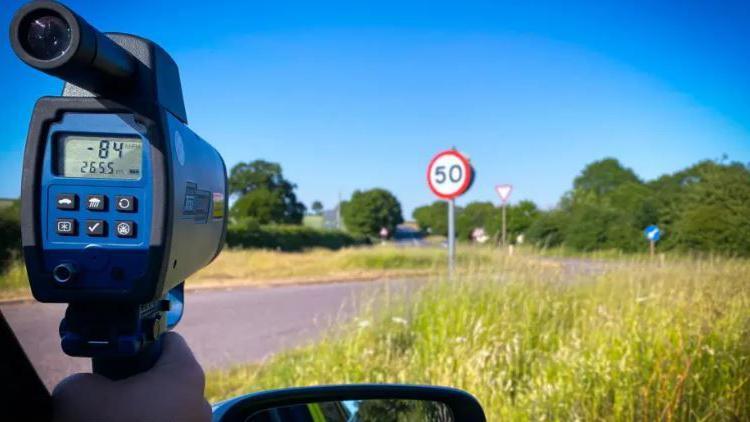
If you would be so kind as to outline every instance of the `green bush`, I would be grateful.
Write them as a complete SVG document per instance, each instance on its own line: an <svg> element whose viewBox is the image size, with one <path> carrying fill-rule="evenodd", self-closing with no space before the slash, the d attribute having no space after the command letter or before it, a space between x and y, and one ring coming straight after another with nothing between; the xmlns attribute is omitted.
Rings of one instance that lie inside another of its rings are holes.
<svg viewBox="0 0 750 422"><path fill-rule="evenodd" d="M695 172L697 176L692 183L688 183L683 192L683 205L678 212L672 228L674 232L674 241L676 248L689 251L701 251L743 256L750 256L750 168L740 164L718 165L711 163L701 163Z"/></svg>
<svg viewBox="0 0 750 422"><path fill-rule="evenodd" d="M395 233L396 227L403 222L401 205L396 197L390 192L384 189L377 188L364 191L355 190L350 200L341 204L341 212L345 226L350 232L362 235L378 236L382 228L387 228L390 237Z"/></svg>
<svg viewBox="0 0 750 422"><path fill-rule="evenodd" d="M501 230L501 212L495 205L490 202L471 202L457 212L456 221L456 235L458 239L470 240L472 233L475 228L483 228L487 234L492 237L496 237Z"/></svg>
<svg viewBox="0 0 750 422"><path fill-rule="evenodd" d="M676 251L694 253L718 253L736 256L750 256L750 167L744 164L703 161L681 171L644 183L631 171L611 158L589 164L575 180L574 189L566 194L555 209L544 212L533 221L526 232L529 242L542 247L563 245L577 251L612 250L634 252L647 250L648 244L643 235L644 228L651 224L657 224L662 231L662 239L658 245L660 251Z"/></svg>
<svg viewBox="0 0 750 422"><path fill-rule="evenodd" d="M447 235L447 221L448 203L442 200L438 200L429 205L418 207L413 211L412 215L421 230L428 232L431 234L445 236Z"/></svg>
<svg viewBox="0 0 750 422"><path fill-rule="evenodd" d="M296 225L262 225L253 219L244 219L228 226L226 242L229 247L271 249L286 251L299 251L310 248L323 248L336 250L341 248L369 243L369 239L365 236L352 235L339 230L324 230Z"/></svg>
<svg viewBox="0 0 750 422"><path fill-rule="evenodd" d="M11 205L0 210L0 272L4 271L13 258L20 256L21 251L20 212L19 201L14 201Z"/></svg>
<svg viewBox="0 0 750 422"><path fill-rule="evenodd" d="M241 162L237 164L231 169L228 181L230 195L238 195L239 197L232 208L231 213L235 218L251 217L257 219L265 224L275 223L280 224L301 224L306 207L298 201L295 193L296 185L283 177L281 164L258 160L249 163Z"/></svg>
<svg viewBox="0 0 750 422"><path fill-rule="evenodd" d="M560 210L553 210L541 213L531 225L526 233L527 238L530 243L542 248L549 248L561 246L565 238L564 232L568 224L569 216Z"/></svg>
<svg viewBox="0 0 750 422"><path fill-rule="evenodd" d="M485 233L499 241L502 228L502 208L490 202L479 202L475 201L469 203L464 207L456 207L456 227L458 240L469 240L474 229L479 228L485 229ZM534 202L527 200L523 200L514 205L507 205L506 217L508 241L513 243L518 235L525 234L541 213ZM421 229L435 235L447 236L447 222L448 202L440 200L428 205L419 207L414 210L412 215Z"/></svg>

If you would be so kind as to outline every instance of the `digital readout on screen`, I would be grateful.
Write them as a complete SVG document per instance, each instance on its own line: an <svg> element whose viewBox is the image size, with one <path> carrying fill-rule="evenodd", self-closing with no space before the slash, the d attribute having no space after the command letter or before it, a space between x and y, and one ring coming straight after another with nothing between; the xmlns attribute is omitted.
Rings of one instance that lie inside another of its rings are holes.
<svg viewBox="0 0 750 422"><path fill-rule="evenodd" d="M128 138L120 137L68 135L62 138L57 158L59 173L65 177L71 177L136 180L140 179L142 170L142 139L137 137Z"/></svg>

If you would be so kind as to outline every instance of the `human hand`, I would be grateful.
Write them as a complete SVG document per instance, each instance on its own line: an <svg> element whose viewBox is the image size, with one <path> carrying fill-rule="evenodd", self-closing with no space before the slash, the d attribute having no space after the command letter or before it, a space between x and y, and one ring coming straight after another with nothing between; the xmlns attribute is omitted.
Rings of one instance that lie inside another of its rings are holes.
<svg viewBox="0 0 750 422"><path fill-rule="evenodd" d="M178 333L168 332L163 337L163 349L160 358L150 370L122 380L114 381L97 374L85 373L74 374L59 383L53 393L53 400L55 420L60 422L75 421L87 422L100 421L114 422L125 421L205 422L211 420L211 408L204 396L205 379L203 371L183 338Z"/></svg>

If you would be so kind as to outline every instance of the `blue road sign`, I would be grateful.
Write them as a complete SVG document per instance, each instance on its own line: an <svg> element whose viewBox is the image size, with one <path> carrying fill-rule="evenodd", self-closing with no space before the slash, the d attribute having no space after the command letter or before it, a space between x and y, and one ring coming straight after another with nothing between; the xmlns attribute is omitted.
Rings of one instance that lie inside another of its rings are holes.
<svg viewBox="0 0 750 422"><path fill-rule="evenodd" d="M660 240L661 234L661 230L655 225L649 225L644 231L644 236L650 241L656 242Z"/></svg>

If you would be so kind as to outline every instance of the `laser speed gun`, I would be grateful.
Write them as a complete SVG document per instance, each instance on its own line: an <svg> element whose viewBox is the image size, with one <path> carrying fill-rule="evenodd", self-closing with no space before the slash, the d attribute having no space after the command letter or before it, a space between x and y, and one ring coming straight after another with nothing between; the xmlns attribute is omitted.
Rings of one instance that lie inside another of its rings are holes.
<svg viewBox="0 0 750 422"><path fill-rule="evenodd" d="M149 368L160 354L159 336L175 325L183 313L183 280L213 260L221 250L226 229L227 197L226 169L220 153L189 129L177 65L163 49L149 40L128 34L102 33L64 5L51 1L34 1L18 9L10 25L10 41L15 54L29 66L65 81L62 96L40 98L34 108L25 149L22 180L22 245L33 297L42 302L69 303L60 330L62 349L69 355L93 358L93 370L116 380Z"/></svg>

